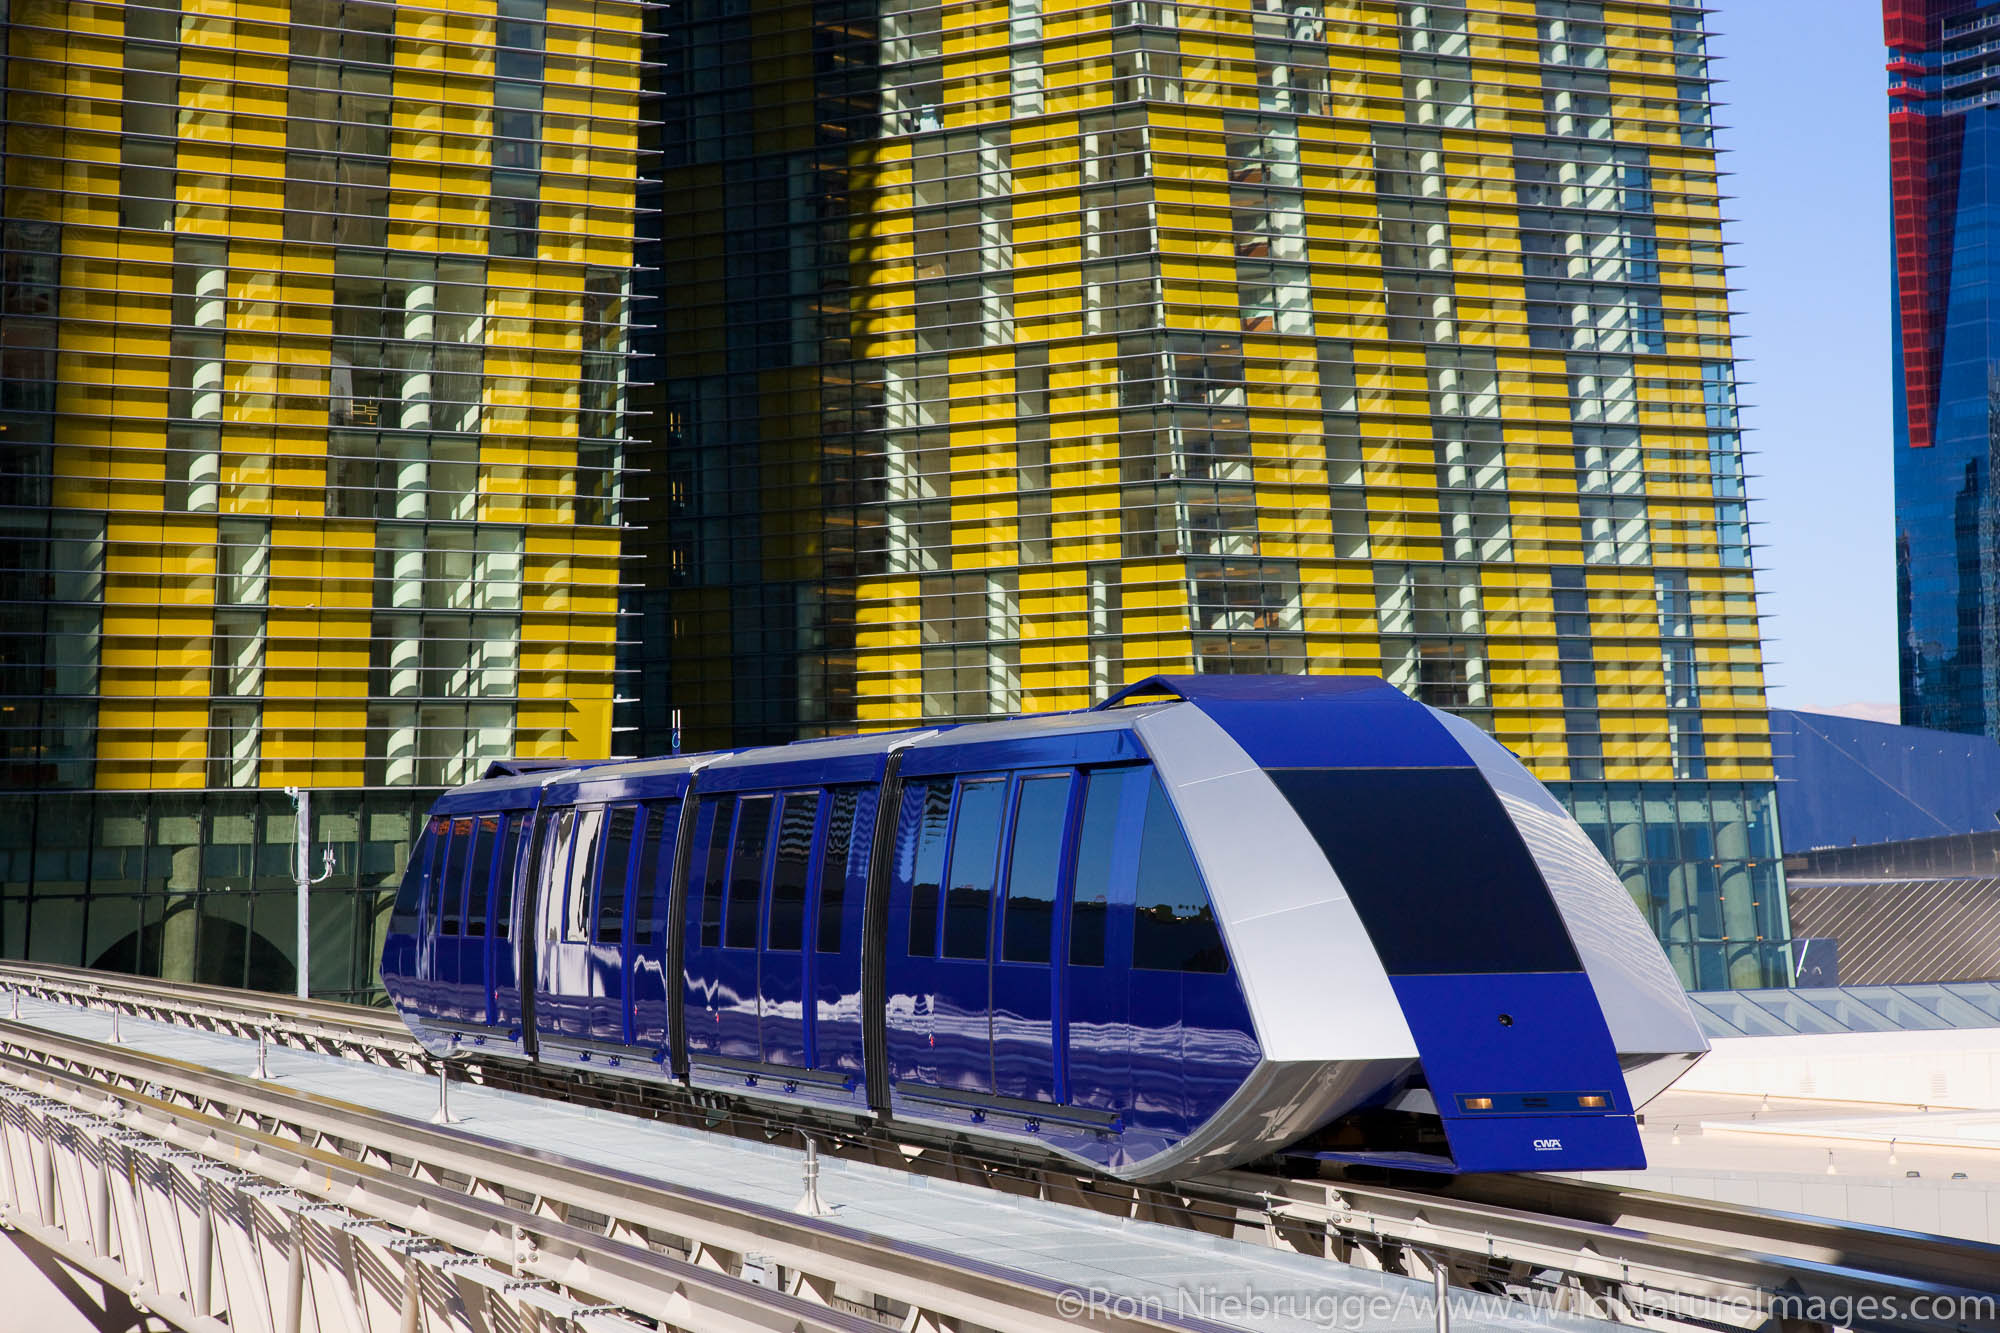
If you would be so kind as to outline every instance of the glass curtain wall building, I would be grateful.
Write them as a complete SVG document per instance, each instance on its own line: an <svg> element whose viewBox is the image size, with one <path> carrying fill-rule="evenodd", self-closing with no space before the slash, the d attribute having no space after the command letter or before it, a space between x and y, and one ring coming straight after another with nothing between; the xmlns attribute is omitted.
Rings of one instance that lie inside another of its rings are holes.
<svg viewBox="0 0 2000 1333"><path fill-rule="evenodd" d="M506 0L451 6L361 1L0 0L4 39L4 373L0 406L0 953L287 989L294 982L291 785L314 791L315 839L337 851L334 873L315 894L314 990L356 996L374 986L379 913L434 790L478 774L492 756L601 757L610 747L640 94L641 6L628 0Z"/></svg>
<svg viewBox="0 0 2000 1333"><path fill-rule="evenodd" d="M2000 4L1964 0L1884 0L1889 70L1898 364L1895 451L1901 710L1903 724L2000 737L2000 503L1991 478L2000 454L2000 359L1990 307L1986 253L2000 232Z"/></svg>
<svg viewBox="0 0 2000 1333"><path fill-rule="evenodd" d="M1152 671L1371 672L1483 724L1571 803L1651 916L1690 986L1785 985L1791 978L1701 9L1657 0L1476 3L858 0L679 0L661 19L662 315L677 342L660 387L667 473L650 520L667 534L647 577L671 591L667 643L655 646L695 746L1085 706ZM640 721L642 749L666 746L655 710Z"/></svg>

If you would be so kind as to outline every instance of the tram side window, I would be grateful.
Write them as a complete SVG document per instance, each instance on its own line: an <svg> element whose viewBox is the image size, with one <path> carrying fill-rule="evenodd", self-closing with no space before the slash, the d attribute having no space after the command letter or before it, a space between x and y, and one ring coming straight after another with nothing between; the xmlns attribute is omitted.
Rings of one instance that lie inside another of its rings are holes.
<svg viewBox="0 0 2000 1333"><path fill-rule="evenodd" d="M541 847L536 868L539 907L537 913L544 925L535 927L536 931L551 932L559 918L558 908L569 865L571 844L576 812L572 806L542 814Z"/></svg>
<svg viewBox="0 0 2000 1333"><path fill-rule="evenodd" d="M770 796L740 797L729 877L727 910L724 927L724 947L734 949L753 949L757 946L759 912L763 886L765 856L769 843L774 801Z"/></svg>
<svg viewBox="0 0 2000 1333"><path fill-rule="evenodd" d="M819 792L788 793L783 799L773 874L766 944L770 950L796 952L802 949L805 903L820 796Z"/></svg>
<svg viewBox="0 0 2000 1333"><path fill-rule="evenodd" d="M501 824L500 816L488 815L479 817L476 824L471 863L471 876L467 885L464 933L470 937L484 937L487 932L487 918L493 868Z"/></svg>
<svg viewBox="0 0 2000 1333"><path fill-rule="evenodd" d="M600 847L604 813L602 807L591 807L580 810L576 822L575 842L569 868L562 937L565 942L584 943L589 941L591 899L590 889Z"/></svg>
<svg viewBox="0 0 2000 1333"><path fill-rule="evenodd" d="M414 848L392 910L391 931L398 933L414 933L418 931L428 886L433 875L432 862L438 847L437 825L443 821L432 821L425 829Z"/></svg>
<svg viewBox="0 0 2000 1333"><path fill-rule="evenodd" d="M1002 927L1002 958L1005 962L1046 964L1050 961L1053 919L1070 785L1067 775L1025 777L1018 788Z"/></svg>
<svg viewBox="0 0 2000 1333"><path fill-rule="evenodd" d="M441 817L431 821L431 843L423 878L424 912L427 933L436 935L439 915L444 861L450 834L451 820Z"/></svg>
<svg viewBox="0 0 2000 1333"><path fill-rule="evenodd" d="M849 786L833 791L820 879L817 911L816 950L821 953L837 953L841 950L844 904L860 791Z"/></svg>
<svg viewBox="0 0 2000 1333"><path fill-rule="evenodd" d="M443 935L454 936L461 934L466 863L470 854L474 819L460 818L453 821L445 858L444 875L440 890L439 932Z"/></svg>
<svg viewBox="0 0 2000 1333"><path fill-rule="evenodd" d="M1005 777L966 781L961 785L948 874L950 882L945 901L944 957L955 959L987 959L992 903L1007 788Z"/></svg>
<svg viewBox="0 0 2000 1333"><path fill-rule="evenodd" d="M507 817L504 837L499 856L499 872L493 922L493 936L504 939L511 936L517 881L521 873L521 846L527 836L530 820L528 814L518 814Z"/></svg>
<svg viewBox="0 0 2000 1333"><path fill-rule="evenodd" d="M722 897L725 889L732 816L736 802L734 797L707 797L700 802L707 841L705 855L699 842L693 850L690 865L691 889L698 888L701 900L700 923L700 947L717 948L721 943Z"/></svg>
<svg viewBox="0 0 2000 1333"><path fill-rule="evenodd" d="M603 945L615 945L622 942L624 911L632 848L637 832L637 808L629 804L611 808L606 825L603 867L598 879L595 941Z"/></svg>
<svg viewBox="0 0 2000 1333"><path fill-rule="evenodd" d="M645 804L644 839L635 869L632 944L638 949L652 948L663 932L666 906L659 887L670 879L679 825L681 802L675 800Z"/></svg>
<svg viewBox="0 0 2000 1333"><path fill-rule="evenodd" d="M1111 887L1113 883L1119 816L1128 782L1144 777L1143 770L1128 768L1094 771L1088 777L1076 859L1069 952L1070 964L1099 967L1105 963L1105 937Z"/></svg>
<svg viewBox="0 0 2000 1333"><path fill-rule="evenodd" d="M949 824L952 784L949 778L914 783L905 789L898 835L898 874L910 887L910 914L908 953L910 957L936 957L940 885L944 870L946 830Z"/></svg>
<svg viewBox="0 0 2000 1333"><path fill-rule="evenodd" d="M1218 974L1227 970L1227 958L1211 903L1188 841L1156 774L1150 780L1138 862L1132 964L1140 969Z"/></svg>

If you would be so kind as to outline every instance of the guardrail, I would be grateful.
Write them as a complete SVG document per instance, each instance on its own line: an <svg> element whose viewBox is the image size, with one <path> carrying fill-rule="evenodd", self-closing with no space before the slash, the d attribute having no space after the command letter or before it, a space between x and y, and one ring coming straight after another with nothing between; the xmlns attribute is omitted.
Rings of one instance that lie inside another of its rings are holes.
<svg viewBox="0 0 2000 1333"><path fill-rule="evenodd" d="M1559 1309L1627 1322L1696 1327L1841 1327L1959 1333L2000 1326L2000 1247L1552 1177L1467 1177L1434 1189L1241 1171L1165 1187L1136 1187L1056 1168L977 1157L853 1130L820 1141L824 1151L1128 1218L1237 1238L1421 1279L1434 1278ZM696 1262L741 1274L746 1253L761 1252L794 1282L829 1299L837 1288L870 1289L856 1310L888 1308L999 1328L1033 1327L1047 1333L1061 1320L1056 1293L973 1272L950 1256L921 1256L850 1233L831 1247L818 1223L779 1213L745 1223L742 1206L632 1178L609 1186L602 1171L545 1157L512 1158L486 1141L321 1104L303 1106L274 1086L189 1068L167 1070L154 1056L0 1024L0 1076L41 1062L129 1088L173 1087L175 1097L230 1118L273 1122L336 1155L357 1150L489 1190L533 1191L679 1249ZM252 1038L262 1031L283 1042L406 1069L435 1067L392 1014L360 1007L66 969L0 963L0 988ZM602 1105L769 1139L777 1122L722 1116L699 1099L597 1084ZM473 1070L480 1081L534 1089L534 1072L489 1065ZM931 1304L946 1287L983 1294L968 1308L962 1300ZM584 1086L567 1077L545 1081L566 1094Z"/></svg>
<svg viewBox="0 0 2000 1333"><path fill-rule="evenodd" d="M35 997L253 1039L261 1032L275 1043L406 1069L427 1068L432 1061L394 1012L356 1005L194 983L151 979L78 968L0 961L0 986L8 994Z"/></svg>

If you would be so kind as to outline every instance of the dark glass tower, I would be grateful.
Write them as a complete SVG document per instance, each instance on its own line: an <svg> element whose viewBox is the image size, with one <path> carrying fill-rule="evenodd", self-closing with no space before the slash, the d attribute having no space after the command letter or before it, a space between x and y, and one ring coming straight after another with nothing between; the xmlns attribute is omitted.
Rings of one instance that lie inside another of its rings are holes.
<svg viewBox="0 0 2000 1333"><path fill-rule="evenodd" d="M2000 4L1957 0L1886 0L1885 23L1889 53L1897 333L1896 482L1901 711L1905 724L2000 736L2000 517L1991 481L2000 447L2000 365L1986 259L1988 246L2000 238Z"/></svg>

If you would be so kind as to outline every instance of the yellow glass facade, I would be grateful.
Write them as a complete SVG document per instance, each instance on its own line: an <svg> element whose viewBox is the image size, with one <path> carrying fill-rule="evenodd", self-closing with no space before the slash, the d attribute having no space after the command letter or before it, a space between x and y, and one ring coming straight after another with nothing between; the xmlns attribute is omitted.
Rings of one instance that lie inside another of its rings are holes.
<svg viewBox="0 0 2000 1333"><path fill-rule="evenodd" d="M346 848L334 884L369 895L394 872L417 791L474 777L491 757L589 758L609 753L640 119L642 6L629 0L176 0L124 4L7 0L4 17L4 480L6 648L0 786L9 810L0 949L75 962L128 948L170 971L211 970L129 896L166 893L240 929L248 954L289 941L248 899L286 883L274 794L294 785L321 793L321 840ZM373 984L365 920L338 990Z"/></svg>
<svg viewBox="0 0 2000 1333"><path fill-rule="evenodd" d="M1476 719L1568 799L1659 927L1691 985L1782 984L1790 972L1742 456L1702 10L1659 0L1477 0L1464 4L1004 0L674 8L663 49L666 529L651 581L672 591L672 694L697 745L1085 706L1160 670L1368 672Z"/></svg>

